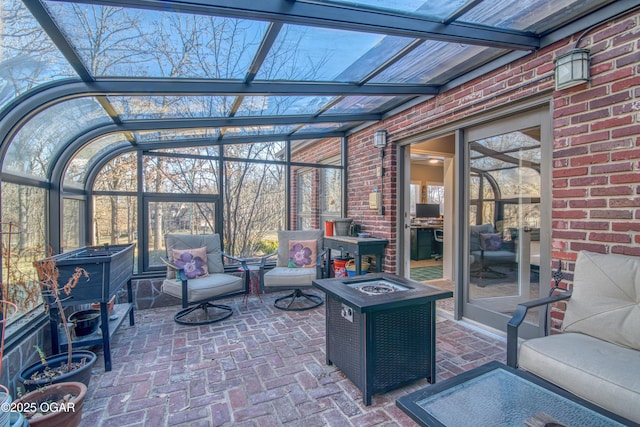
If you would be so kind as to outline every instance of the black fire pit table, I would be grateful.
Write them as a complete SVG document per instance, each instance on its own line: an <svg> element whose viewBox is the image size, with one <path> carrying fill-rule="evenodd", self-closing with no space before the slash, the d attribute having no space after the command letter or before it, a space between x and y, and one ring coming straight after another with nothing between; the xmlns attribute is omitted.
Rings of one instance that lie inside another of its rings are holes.
<svg viewBox="0 0 640 427"><path fill-rule="evenodd" d="M329 365L334 364L362 391L364 405L370 405L373 394L390 390L421 378L427 378L430 383L435 383L435 316L437 300L452 297L452 292L386 273L378 273L350 278L335 278L315 280L312 284L326 293L326 360Z"/></svg>

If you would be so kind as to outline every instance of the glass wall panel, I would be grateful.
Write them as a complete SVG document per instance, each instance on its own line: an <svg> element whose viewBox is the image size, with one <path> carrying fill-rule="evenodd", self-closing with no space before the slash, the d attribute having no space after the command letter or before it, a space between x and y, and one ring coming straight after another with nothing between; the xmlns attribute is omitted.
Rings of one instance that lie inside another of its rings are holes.
<svg viewBox="0 0 640 427"><path fill-rule="evenodd" d="M214 158L191 157L177 157L147 155L143 156L143 174L144 188L145 192L177 194L218 194L218 160Z"/></svg>
<svg viewBox="0 0 640 427"><path fill-rule="evenodd" d="M65 171L63 179L64 185L79 187L83 185L86 178L86 174L92 170L92 163L102 159L106 153L121 145L131 145L121 133L103 136L87 144L75 154Z"/></svg>
<svg viewBox="0 0 640 427"><path fill-rule="evenodd" d="M137 243L138 238L137 219L137 197L118 195L110 195L108 196L95 196L93 199L94 206L93 229L93 241L95 245L112 244L120 244ZM136 245L135 252L134 272L137 272L138 245Z"/></svg>
<svg viewBox="0 0 640 427"><path fill-rule="evenodd" d="M342 169L327 169L329 168L320 170L320 189L321 213L320 224L322 225L326 221L342 217Z"/></svg>
<svg viewBox="0 0 640 427"><path fill-rule="evenodd" d="M285 142L281 141L275 141L273 142L243 144L230 144L224 145L224 153L226 159L232 159L271 160L282 160L284 156Z"/></svg>
<svg viewBox="0 0 640 427"><path fill-rule="evenodd" d="M270 253L274 248L277 230L287 228L285 222L285 181L284 166L279 164L269 164L239 161L225 161L224 195L223 199L224 209L223 232L226 252L236 256L241 256L245 257Z"/></svg>
<svg viewBox="0 0 640 427"><path fill-rule="evenodd" d="M81 226L84 222L84 217L82 214L85 207L85 204L83 200L64 197L62 204L63 213L62 224L62 252L66 252L84 246L81 242Z"/></svg>
<svg viewBox="0 0 640 427"><path fill-rule="evenodd" d="M17 304L21 314L28 313L41 303L41 295L39 283L33 265L34 260L43 258L47 253L46 223L45 214L46 191L44 189L7 183L2 183L2 283L7 285L4 292L7 299ZM18 320L17 316L10 321Z"/></svg>
<svg viewBox="0 0 640 427"><path fill-rule="evenodd" d="M85 66L97 77L115 76L126 77L164 77L242 79L246 73L265 33L268 23L210 16L115 7L104 5L69 3L46 1L46 5L69 41L83 60Z"/></svg>
<svg viewBox="0 0 640 427"><path fill-rule="evenodd" d="M78 98L56 104L37 114L22 127L10 145L3 163L3 172L9 172L38 177L46 177L49 167L53 165L52 160L59 151L74 138L82 134L91 128L101 124L113 123L95 98Z"/></svg>
<svg viewBox="0 0 640 427"><path fill-rule="evenodd" d="M94 191L119 192L133 192L137 191L137 157L136 153L126 153L115 158L106 164L98 174L94 186Z"/></svg>
<svg viewBox="0 0 640 427"><path fill-rule="evenodd" d="M227 115L235 97L213 96L143 96L135 97L109 96L109 100L122 120L146 119L194 118L208 117L222 117Z"/></svg>
<svg viewBox="0 0 640 427"><path fill-rule="evenodd" d="M149 268L160 267L164 269L165 265L160 258L166 258L165 234L170 233L201 234L217 233L215 223L216 213L216 202L189 202L184 200L176 201L149 201L148 206L147 230L148 240L147 245L148 251Z"/></svg>
<svg viewBox="0 0 640 427"><path fill-rule="evenodd" d="M1 57L0 66L0 108L4 107L8 102L31 89L46 83L67 78L78 77L72 68L25 6L22 0L4 0L1 8L2 36L0 40Z"/></svg>

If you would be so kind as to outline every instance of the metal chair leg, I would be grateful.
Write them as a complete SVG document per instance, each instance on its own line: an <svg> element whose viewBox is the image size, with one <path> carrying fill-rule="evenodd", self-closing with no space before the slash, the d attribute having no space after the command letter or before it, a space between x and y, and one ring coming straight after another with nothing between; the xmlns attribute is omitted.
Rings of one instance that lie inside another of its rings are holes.
<svg viewBox="0 0 640 427"><path fill-rule="evenodd" d="M285 296L275 299L274 306L279 309L289 311L303 311L312 309L317 307L323 304L323 299L319 296L302 292L303 291L299 289L295 289L293 292ZM294 304L297 300L301 300L303 298L310 302L310 305L294 306ZM286 300L291 299L287 304Z"/></svg>

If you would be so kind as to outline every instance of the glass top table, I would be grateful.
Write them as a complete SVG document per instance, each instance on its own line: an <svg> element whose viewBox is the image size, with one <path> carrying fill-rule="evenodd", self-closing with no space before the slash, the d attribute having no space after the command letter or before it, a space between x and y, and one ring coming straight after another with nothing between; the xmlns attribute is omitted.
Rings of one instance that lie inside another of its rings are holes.
<svg viewBox="0 0 640 427"><path fill-rule="evenodd" d="M515 426L524 427L526 421L541 415L552 418L562 425L569 426L593 427L638 425L615 415L526 372L514 369L497 362L493 362L397 399L396 404L421 426Z"/></svg>

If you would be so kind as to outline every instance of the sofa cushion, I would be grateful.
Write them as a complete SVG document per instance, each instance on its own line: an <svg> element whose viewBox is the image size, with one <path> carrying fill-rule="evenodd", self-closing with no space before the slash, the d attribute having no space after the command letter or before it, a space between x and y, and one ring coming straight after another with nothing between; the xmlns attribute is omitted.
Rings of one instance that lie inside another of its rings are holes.
<svg viewBox="0 0 640 427"><path fill-rule="evenodd" d="M202 278L189 279L187 295L189 303L201 301L219 296L243 291L245 286L244 281L242 277L228 274L218 273ZM182 298L182 284L181 280L175 279L165 279L162 286L162 291L177 298Z"/></svg>
<svg viewBox="0 0 640 427"><path fill-rule="evenodd" d="M640 374L640 356L638 351L600 340L590 336L578 333L565 333L527 340L520 346L519 367L528 371L572 393L606 409L636 422L640 422Z"/></svg>
<svg viewBox="0 0 640 427"><path fill-rule="evenodd" d="M317 278L317 270L314 268L298 268L276 267L264 273L264 287L271 287L295 288L304 287L308 287L312 286L312 281Z"/></svg>
<svg viewBox="0 0 640 427"><path fill-rule="evenodd" d="M640 349L640 257L607 254L606 255L582 251L578 255L575 267L572 296L567 305L562 328L564 332L580 332L613 343L638 350Z"/></svg>

